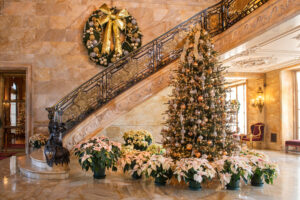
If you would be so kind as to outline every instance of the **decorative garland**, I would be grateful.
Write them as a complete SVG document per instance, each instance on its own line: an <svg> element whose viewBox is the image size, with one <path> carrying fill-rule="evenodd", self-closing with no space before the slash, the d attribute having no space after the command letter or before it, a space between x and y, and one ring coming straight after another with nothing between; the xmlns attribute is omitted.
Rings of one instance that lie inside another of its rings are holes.
<svg viewBox="0 0 300 200"><path fill-rule="evenodd" d="M93 12L86 23L83 34L83 42L87 49L91 60L100 65L106 67L120 59L122 57L128 54L141 46L141 41L142 35L137 24L136 19L129 14L125 9L120 10L115 7L110 8L104 3L100 8Z"/></svg>

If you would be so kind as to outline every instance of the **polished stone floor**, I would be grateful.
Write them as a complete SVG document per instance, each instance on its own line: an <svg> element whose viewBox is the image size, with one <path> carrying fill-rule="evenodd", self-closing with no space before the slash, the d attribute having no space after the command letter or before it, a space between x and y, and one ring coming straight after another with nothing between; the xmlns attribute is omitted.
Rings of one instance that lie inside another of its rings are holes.
<svg viewBox="0 0 300 200"><path fill-rule="evenodd" d="M164 186L155 186L152 180L133 180L128 176L118 173L108 173L107 178L103 180L93 180L91 173L82 172L76 160L72 160L71 165L70 178L66 180L51 181L41 180L36 180L23 177L18 174L14 175L10 175L9 163L9 159L0 161L0 200L32 200L36 199L41 200L45 199L54 200L83 199L89 200L98 199L155 199L163 200L168 199L174 199L178 200L189 199L226 200L243 199L247 200L260 199L267 200L272 199L293 200L300 199L300 155L291 154L287 154L279 152L269 151L263 151L267 154L274 160L278 162L281 172L280 176L276 179L274 185L266 185L262 188L258 188L245 185L238 191L229 191L222 189L214 184L204 186L201 191L191 191L184 185L173 184Z"/></svg>

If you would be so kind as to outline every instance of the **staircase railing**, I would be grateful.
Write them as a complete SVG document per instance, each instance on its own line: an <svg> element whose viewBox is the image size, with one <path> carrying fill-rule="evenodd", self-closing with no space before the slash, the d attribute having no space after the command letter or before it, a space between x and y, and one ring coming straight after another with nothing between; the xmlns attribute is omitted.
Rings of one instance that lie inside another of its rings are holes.
<svg viewBox="0 0 300 200"><path fill-rule="evenodd" d="M64 134L70 130L76 125L82 121L93 112L138 82L148 77L170 63L178 58L182 50L182 42L193 26L198 24L209 32L212 37L224 31L241 19L249 14L269 0L224 0L202 11L165 33L138 49L132 52L96 75L81 85L66 96L53 106L45 109L48 111L49 125L50 131L56 121L63 126Z"/></svg>

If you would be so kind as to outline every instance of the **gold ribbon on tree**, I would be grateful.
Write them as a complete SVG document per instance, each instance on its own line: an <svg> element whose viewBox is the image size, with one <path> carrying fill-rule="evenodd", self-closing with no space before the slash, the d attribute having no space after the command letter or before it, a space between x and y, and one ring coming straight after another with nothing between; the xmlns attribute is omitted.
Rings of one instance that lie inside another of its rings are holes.
<svg viewBox="0 0 300 200"><path fill-rule="evenodd" d="M103 25L107 23L104 34L103 43L101 52L102 54L106 53L109 54L111 49L111 46L114 45L115 52L121 55L122 53L122 46L120 38L120 34L119 29L124 30L126 26L126 22L124 22L124 19L129 16L127 10L123 9L118 12L114 15L112 10L105 4L103 4L99 9L106 15L97 20L100 25Z"/></svg>

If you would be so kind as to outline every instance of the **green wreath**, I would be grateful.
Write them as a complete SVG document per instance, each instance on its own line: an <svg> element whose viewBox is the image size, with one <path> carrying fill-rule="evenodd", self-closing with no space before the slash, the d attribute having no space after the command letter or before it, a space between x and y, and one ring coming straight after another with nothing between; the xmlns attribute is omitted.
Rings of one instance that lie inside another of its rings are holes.
<svg viewBox="0 0 300 200"><path fill-rule="evenodd" d="M83 34L83 41L88 51L91 60L100 65L106 67L120 59L122 57L128 54L141 46L142 35L140 32L135 18L134 18L124 9L121 10L116 8L117 7L110 8L104 3L100 8L93 12L86 23Z"/></svg>

